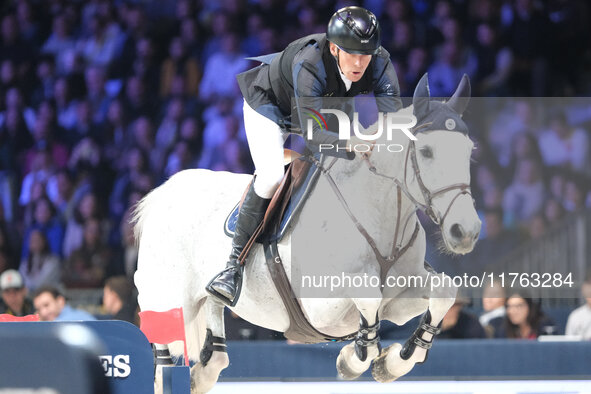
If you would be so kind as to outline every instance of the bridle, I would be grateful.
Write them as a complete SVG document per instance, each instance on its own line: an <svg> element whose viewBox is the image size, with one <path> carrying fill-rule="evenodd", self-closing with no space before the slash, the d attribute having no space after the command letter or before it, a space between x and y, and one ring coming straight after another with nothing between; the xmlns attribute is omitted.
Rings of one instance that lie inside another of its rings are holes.
<svg viewBox="0 0 591 394"><path fill-rule="evenodd" d="M397 178L378 172L376 168L371 162L371 154L364 154L363 159L367 164L371 173L378 176L392 180L397 186L413 203L418 208L424 211L433 222L437 225L442 226L446 217L457 198L465 194L471 195L470 185L466 183L457 183L442 187L433 191L428 189L423 182L416 155L416 146L414 140L411 140L406 155L404 169L404 182L400 182ZM407 179L409 156L414 174L419 186L419 188L423 197L424 203L419 202L409 191ZM446 209L443 215L433 205L433 199L443 194L456 189L460 190L453 198ZM411 129L412 134L416 135L417 131L431 125L433 123L425 123Z"/></svg>
<svg viewBox="0 0 591 394"><path fill-rule="evenodd" d="M408 243L402 247L401 243L409 221L418 208L423 210L438 226L442 227L444 220L458 197L465 194L471 195L470 185L465 183L457 183L443 187L434 191L429 190L425 185L422 179L416 156L416 144L411 140L405 159L403 183L397 178L379 172L371 161L371 153L363 153L363 159L367 164L370 172L374 175L388 179L395 183L397 187L397 220L391 253L387 256L382 255L374 239L354 215L337 185L329 172L337 160L336 156L326 168L319 160L312 156L308 157L325 176L345 211L351 219L358 230L372 249L380 266L380 275L381 283L384 284L385 276L394 263L412 246L418 234L420 226L417 220L415 228ZM409 158L425 203L420 202L412 196L408 188L407 181L408 166ZM433 206L433 199L443 194L456 189L459 190L446 209L443 215ZM407 215L402 230L402 235L399 240L400 226L402 222L401 217L402 205L401 198L403 192L415 205L415 209L410 211ZM414 136L419 130L429 126L433 123L425 123L410 129Z"/></svg>

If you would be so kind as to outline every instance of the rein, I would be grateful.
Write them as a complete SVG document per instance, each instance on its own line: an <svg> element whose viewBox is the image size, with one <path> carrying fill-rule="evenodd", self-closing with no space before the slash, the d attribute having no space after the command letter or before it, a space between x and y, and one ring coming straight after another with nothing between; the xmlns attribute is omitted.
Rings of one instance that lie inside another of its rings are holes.
<svg viewBox="0 0 591 394"><path fill-rule="evenodd" d="M383 285L387 273L391 267L415 242L419 231L419 222L415 222L415 227L409 242L404 246L400 245L409 221L418 208L424 210L434 223L441 227L452 206L458 197L465 194L471 195L469 183L458 183L443 187L434 191L429 190L425 185L421 177L416 156L416 146L412 140L405 159L404 174L404 181L402 182L396 178L379 172L370 160L370 154L362 153L363 158L372 174L391 180L397 187L397 219L391 253L387 257L381 254L374 239L356 217L351 210L348 204L330 173L331 169L338 159L334 158L326 169L321 162L313 157L308 157L320 170L325 176L342 206L360 233L372 249L380 265L380 278ZM407 179L409 156L413 170L423 197L424 203L417 201L408 190ZM460 189L449 204L443 215L434 209L432 202L434 198L455 189ZM415 209L409 212L405 220L400 239L399 239L401 219L401 202L402 192L415 204ZM428 127L432 123L425 123L412 129L414 135L420 129Z"/></svg>

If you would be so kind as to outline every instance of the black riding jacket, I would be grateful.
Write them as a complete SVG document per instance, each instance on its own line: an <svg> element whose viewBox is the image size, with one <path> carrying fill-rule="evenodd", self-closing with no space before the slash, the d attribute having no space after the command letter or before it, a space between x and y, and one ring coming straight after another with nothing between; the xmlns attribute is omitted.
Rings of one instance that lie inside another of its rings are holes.
<svg viewBox="0 0 591 394"><path fill-rule="evenodd" d="M335 59L330 53L326 34L315 34L298 39L290 44L281 52L252 59L263 63L259 66L238 75L237 79L242 93L247 103L258 112L278 124L287 132L301 133L305 128L305 124L291 124L292 109L301 114L297 98L323 97L351 97L372 92L375 97L389 97L393 100L378 100L378 111L383 112L395 112L402 107L397 76L388 52L382 47L372 59L361 80L353 83L348 91L342 79ZM325 130L315 125L313 131L313 139L306 141L308 149L317 152L320 144L330 144L340 148L332 150L330 154L339 157L353 158L355 154L344 152L347 141L339 140L337 132ZM296 99L296 108L292 108L292 98Z"/></svg>

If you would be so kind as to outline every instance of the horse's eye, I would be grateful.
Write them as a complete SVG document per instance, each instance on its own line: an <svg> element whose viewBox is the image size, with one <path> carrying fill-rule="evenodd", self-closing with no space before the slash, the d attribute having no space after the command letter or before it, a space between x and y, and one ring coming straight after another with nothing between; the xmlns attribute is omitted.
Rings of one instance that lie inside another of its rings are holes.
<svg viewBox="0 0 591 394"><path fill-rule="evenodd" d="M427 146L420 149L420 152L423 157L429 159L433 157L433 153L431 148Z"/></svg>

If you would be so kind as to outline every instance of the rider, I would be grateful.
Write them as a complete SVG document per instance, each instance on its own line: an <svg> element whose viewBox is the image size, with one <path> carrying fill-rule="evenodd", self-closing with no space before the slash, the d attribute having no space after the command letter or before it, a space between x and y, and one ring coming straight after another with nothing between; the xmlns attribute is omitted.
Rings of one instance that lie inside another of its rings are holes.
<svg viewBox="0 0 591 394"><path fill-rule="evenodd" d="M263 64L236 76L244 99L244 124L251 154L256 170L256 176L243 201L238 217L230 255L227 267L208 284L207 290L227 304L236 305L237 293L242 280L243 267L237 259L262 219L267 207L284 174L283 145L288 132L285 127L289 122L293 98L306 97L352 97L373 91L375 97L384 97L393 99L377 101L380 112L394 112L401 108L398 79L389 54L380 44L380 27L374 14L361 7L350 6L340 9L331 17L326 34L314 34L299 39L289 44L283 52L255 58ZM339 140L337 133L314 126L312 138L306 142L308 149L318 152L320 143L334 148L326 154L347 159L354 159L353 146L367 143L354 136L347 140Z"/></svg>

